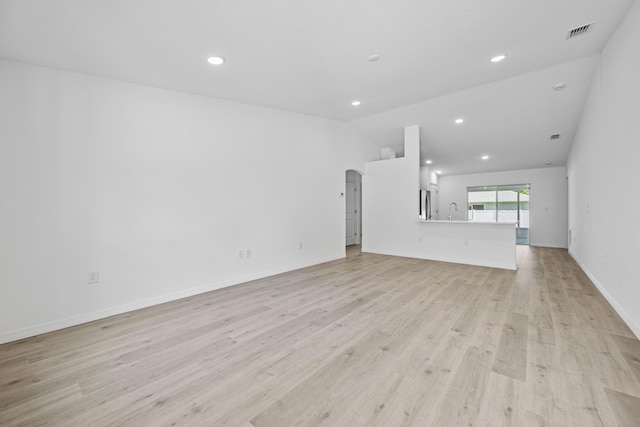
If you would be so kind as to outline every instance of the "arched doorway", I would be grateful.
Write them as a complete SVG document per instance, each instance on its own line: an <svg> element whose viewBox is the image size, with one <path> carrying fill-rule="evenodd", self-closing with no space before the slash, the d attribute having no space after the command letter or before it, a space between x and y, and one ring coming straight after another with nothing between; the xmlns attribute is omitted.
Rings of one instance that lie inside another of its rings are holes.
<svg viewBox="0 0 640 427"><path fill-rule="evenodd" d="M362 189L362 176L358 171L352 170L347 170L345 180L345 207L346 211L345 226L345 246L360 245L362 236L362 214L361 209L362 199L361 195Z"/></svg>

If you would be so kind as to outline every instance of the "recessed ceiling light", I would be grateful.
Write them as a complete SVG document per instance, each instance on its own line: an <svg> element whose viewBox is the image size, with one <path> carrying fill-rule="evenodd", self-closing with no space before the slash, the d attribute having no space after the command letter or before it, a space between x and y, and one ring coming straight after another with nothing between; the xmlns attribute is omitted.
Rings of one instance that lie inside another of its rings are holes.
<svg viewBox="0 0 640 427"><path fill-rule="evenodd" d="M357 106L361 105L361 101L357 100L353 100L355 101L352 101L351 105L353 106Z"/></svg>
<svg viewBox="0 0 640 427"><path fill-rule="evenodd" d="M371 62L373 62L378 61L381 57L381 56L377 54L373 54L368 57L368 61Z"/></svg>
<svg viewBox="0 0 640 427"><path fill-rule="evenodd" d="M456 120L455 118L455 123L457 124L461 124L465 121L461 118L457 118Z"/></svg>
<svg viewBox="0 0 640 427"><path fill-rule="evenodd" d="M484 161L485 160L489 159L489 156L488 155L484 155L481 157Z"/></svg>
<svg viewBox="0 0 640 427"><path fill-rule="evenodd" d="M506 58L506 54L499 54L501 55L497 55L493 57L492 57L490 61L494 63L496 63L502 61Z"/></svg>
<svg viewBox="0 0 640 427"><path fill-rule="evenodd" d="M424 163L428 164L432 164L432 160L426 160L426 162Z"/></svg>
<svg viewBox="0 0 640 427"><path fill-rule="evenodd" d="M224 63L225 62L225 58L216 56L212 56L207 59L207 62L212 65L220 65Z"/></svg>
<svg viewBox="0 0 640 427"><path fill-rule="evenodd" d="M440 174L443 172L441 170L437 170L436 173L436 174Z"/></svg>

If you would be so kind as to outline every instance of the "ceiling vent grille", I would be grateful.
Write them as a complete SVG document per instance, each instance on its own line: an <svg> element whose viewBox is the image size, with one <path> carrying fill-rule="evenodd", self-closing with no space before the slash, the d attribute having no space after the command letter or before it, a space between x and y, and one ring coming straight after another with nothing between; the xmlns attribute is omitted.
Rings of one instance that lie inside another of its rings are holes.
<svg viewBox="0 0 640 427"><path fill-rule="evenodd" d="M552 140L556 140L560 138L560 134L554 134L550 136L551 141Z"/></svg>
<svg viewBox="0 0 640 427"><path fill-rule="evenodd" d="M568 40L571 39L584 35L590 32L594 24L594 22L589 23L572 29L568 31L566 39Z"/></svg>

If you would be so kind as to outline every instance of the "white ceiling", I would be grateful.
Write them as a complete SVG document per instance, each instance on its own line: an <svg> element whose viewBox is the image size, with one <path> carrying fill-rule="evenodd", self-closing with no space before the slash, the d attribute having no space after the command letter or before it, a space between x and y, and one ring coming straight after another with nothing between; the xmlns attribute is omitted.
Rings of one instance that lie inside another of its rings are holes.
<svg viewBox="0 0 640 427"><path fill-rule="evenodd" d="M0 57L73 71L352 122L381 146L402 150L402 126L419 123L422 130L423 160L429 157L446 174L542 167L550 160L555 167L565 162L600 51L623 18L634 0L251 0L0 0ZM595 21L591 33L572 40L565 40L569 29ZM216 54L228 59L222 67L207 65L206 57ZM493 65L488 59L499 53L507 53L507 60ZM568 85L563 92L554 92L551 85L562 81ZM378 62L367 62L368 55L381 54ZM466 119L462 126L452 124L456 116ZM559 141L549 141L549 134L561 133ZM363 102L358 108L349 104L356 98ZM483 153L491 156L487 162L478 159Z"/></svg>

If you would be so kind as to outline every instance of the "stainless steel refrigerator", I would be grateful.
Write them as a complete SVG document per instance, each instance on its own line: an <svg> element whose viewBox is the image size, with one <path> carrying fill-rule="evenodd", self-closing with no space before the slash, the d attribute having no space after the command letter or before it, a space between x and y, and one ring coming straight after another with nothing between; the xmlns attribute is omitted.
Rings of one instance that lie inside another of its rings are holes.
<svg viewBox="0 0 640 427"><path fill-rule="evenodd" d="M431 206L431 191L424 189L419 189L419 219L430 220L432 219Z"/></svg>

